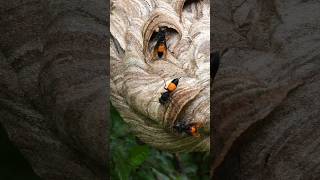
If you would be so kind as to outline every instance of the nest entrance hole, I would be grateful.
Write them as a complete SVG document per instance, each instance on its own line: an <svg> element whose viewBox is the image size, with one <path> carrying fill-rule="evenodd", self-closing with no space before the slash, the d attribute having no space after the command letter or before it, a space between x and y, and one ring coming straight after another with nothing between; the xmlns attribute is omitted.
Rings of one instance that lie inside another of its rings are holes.
<svg viewBox="0 0 320 180"><path fill-rule="evenodd" d="M203 0L186 0L183 6L182 11L183 14L188 16L188 18L194 18L194 17L198 19L199 18L202 16L202 6L201 4Z"/></svg>
<svg viewBox="0 0 320 180"><path fill-rule="evenodd" d="M149 53L154 54L152 55L157 57L152 57L159 59L164 58L165 55L172 52L174 47L177 43L179 39L179 35L178 31L172 28L171 28L163 26L161 27L159 27L159 29L154 30L152 35L149 41L148 46Z"/></svg>

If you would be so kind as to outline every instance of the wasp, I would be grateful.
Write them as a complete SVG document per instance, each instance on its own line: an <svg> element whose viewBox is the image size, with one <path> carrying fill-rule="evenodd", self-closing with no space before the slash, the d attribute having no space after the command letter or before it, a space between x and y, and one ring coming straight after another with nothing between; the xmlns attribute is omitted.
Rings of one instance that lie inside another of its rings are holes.
<svg viewBox="0 0 320 180"><path fill-rule="evenodd" d="M203 124L201 123L200 123L197 122L188 124L184 123L178 123L172 127L179 133L185 133L192 136L196 137L200 137L199 129L203 127Z"/></svg>
<svg viewBox="0 0 320 180"><path fill-rule="evenodd" d="M157 32L156 38L157 42L154 48L153 55L153 56L155 59L159 59L163 58L166 59L167 53L166 35L165 29L164 28L160 28L158 34Z"/></svg>
<svg viewBox="0 0 320 180"><path fill-rule="evenodd" d="M181 77L177 78L176 78L171 81L167 87L164 86L164 90L165 88L166 92L161 93L161 97L159 99L159 103L163 105L169 101L170 101L171 95L172 92L175 91L179 82L179 80ZM166 84L165 81L164 83Z"/></svg>

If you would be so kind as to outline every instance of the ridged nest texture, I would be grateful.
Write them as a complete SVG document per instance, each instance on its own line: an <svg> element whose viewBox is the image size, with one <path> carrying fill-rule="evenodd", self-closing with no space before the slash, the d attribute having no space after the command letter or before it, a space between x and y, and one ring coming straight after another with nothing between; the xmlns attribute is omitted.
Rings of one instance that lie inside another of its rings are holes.
<svg viewBox="0 0 320 180"><path fill-rule="evenodd" d="M111 36L110 50L111 60L111 101L120 113L123 119L129 124L132 131L143 141L157 148L174 152L191 151L209 151L210 147L209 129L210 125L210 51L210 6L209 1L188 1L116 0L111 2L111 20L110 24ZM153 51L157 42L157 34L160 30L164 28L167 48L166 58L154 58ZM178 132L172 127L177 124L201 124L203 132L197 137ZM171 100L163 105L159 103L160 94L167 90L163 89L174 79L181 77L177 89L170 94Z"/></svg>

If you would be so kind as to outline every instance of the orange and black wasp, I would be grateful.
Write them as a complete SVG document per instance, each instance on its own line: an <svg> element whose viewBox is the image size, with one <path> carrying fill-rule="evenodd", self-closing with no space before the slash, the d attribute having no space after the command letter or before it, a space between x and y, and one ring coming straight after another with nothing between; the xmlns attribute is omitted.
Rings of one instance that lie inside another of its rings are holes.
<svg viewBox="0 0 320 180"><path fill-rule="evenodd" d="M167 91L162 93L161 92L161 97L159 99L159 103L163 105L169 101L170 101L171 95L172 92L175 91L179 82L179 80L181 77L180 78L176 78L171 81L167 87L165 87L163 88Z"/></svg>
<svg viewBox="0 0 320 180"><path fill-rule="evenodd" d="M196 137L200 137L199 129L204 127L202 123L194 122L196 123L185 124L187 123L178 123L172 127L179 133L185 133L192 136Z"/></svg>
<svg viewBox="0 0 320 180"><path fill-rule="evenodd" d="M154 48L153 55L154 58L157 59L162 59L162 58L166 59L167 53L166 35L166 33L165 28L160 28L158 34L157 32L156 38L157 42Z"/></svg>

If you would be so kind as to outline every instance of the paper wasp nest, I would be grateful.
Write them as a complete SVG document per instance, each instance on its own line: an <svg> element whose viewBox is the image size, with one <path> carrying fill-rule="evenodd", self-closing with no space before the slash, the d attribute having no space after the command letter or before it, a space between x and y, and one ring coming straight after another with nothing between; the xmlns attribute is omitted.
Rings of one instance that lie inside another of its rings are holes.
<svg viewBox="0 0 320 180"><path fill-rule="evenodd" d="M184 1L178 0L174 1L150 0L113 0L111 4L110 30L111 34L110 47L111 63L111 101L120 113L125 122L129 124L132 131L144 142L157 148L174 152L191 151L209 151L210 143L210 70L210 6L209 1ZM178 123L187 124L199 124L203 130L198 137L178 132L172 127ZM171 93L171 100L163 105L159 103L161 93L165 92L164 86L168 85L172 80L181 77L178 85L175 91ZM154 51L160 31L164 31L167 47L165 56L161 58L155 57Z"/></svg>

